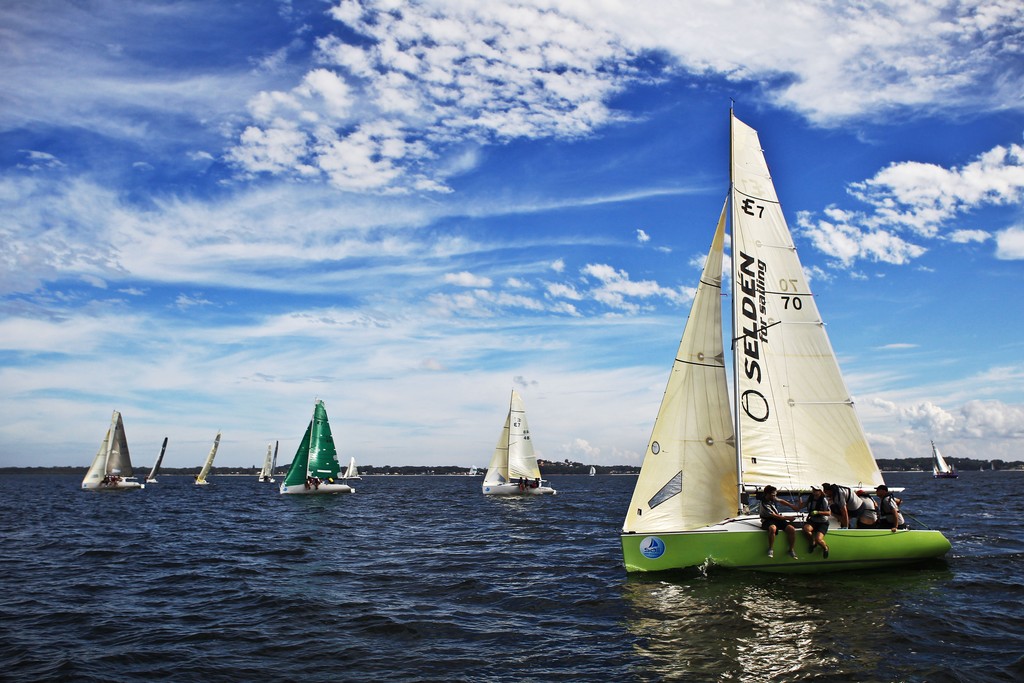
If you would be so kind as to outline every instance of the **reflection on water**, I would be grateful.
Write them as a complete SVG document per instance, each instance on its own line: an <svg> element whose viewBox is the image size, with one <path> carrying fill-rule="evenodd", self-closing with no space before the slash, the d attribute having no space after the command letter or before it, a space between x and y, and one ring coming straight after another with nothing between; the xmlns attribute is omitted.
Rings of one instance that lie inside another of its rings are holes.
<svg viewBox="0 0 1024 683"><path fill-rule="evenodd" d="M931 653L913 651L915 637L900 626L905 621L927 613L930 592L940 588L952 578L947 568L895 573L873 573L856 576L780 577L720 570L705 577L631 577L624 587L624 597L629 608L626 627L636 640L638 653L649 663L638 675L645 680L809 680L826 674L865 680L903 680L920 666L928 666Z"/></svg>

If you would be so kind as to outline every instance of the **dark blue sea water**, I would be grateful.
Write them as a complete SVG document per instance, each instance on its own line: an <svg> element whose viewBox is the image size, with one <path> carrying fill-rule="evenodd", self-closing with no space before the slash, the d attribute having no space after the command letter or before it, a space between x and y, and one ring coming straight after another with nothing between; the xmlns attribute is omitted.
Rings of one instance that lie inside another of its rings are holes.
<svg viewBox="0 0 1024 683"><path fill-rule="evenodd" d="M788 578L720 570L703 575L625 575L617 537L635 480L634 476L552 477L558 496L505 501L480 495L480 477L368 477L358 484L356 494L324 497L284 496L252 477L212 477L210 487L195 487L190 477L165 476L142 492L102 493L78 491L80 477L18 475L0 476L0 588L0 679L15 681L613 681L1013 681L1024 679L1024 536L1019 501L1024 493L1024 472L964 472L959 480L935 480L924 474L888 474L888 484L905 486L904 507L921 525L942 529L954 544L948 559L920 568Z"/></svg>

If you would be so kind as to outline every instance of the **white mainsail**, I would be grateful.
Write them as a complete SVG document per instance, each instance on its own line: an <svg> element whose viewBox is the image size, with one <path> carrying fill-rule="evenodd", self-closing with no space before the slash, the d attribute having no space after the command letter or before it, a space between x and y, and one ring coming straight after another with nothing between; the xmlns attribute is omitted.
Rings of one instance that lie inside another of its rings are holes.
<svg viewBox="0 0 1024 683"><path fill-rule="evenodd" d="M272 473L273 451L272 445L268 443L264 462L258 477L260 481L270 481Z"/></svg>
<svg viewBox="0 0 1024 683"><path fill-rule="evenodd" d="M150 472L147 476L145 480L146 483L157 483L156 477L159 473L167 446L168 441L168 437L165 437L159 454Z"/></svg>
<svg viewBox="0 0 1024 683"><path fill-rule="evenodd" d="M933 474L947 474L952 470L933 442L931 443L933 455Z"/></svg>
<svg viewBox="0 0 1024 683"><path fill-rule="evenodd" d="M518 393L513 389L508 420L508 476L512 481L521 477L530 480L540 479L541 475L535 455L522 399Z"/></svg>
<svg viewBox="0 0 1024 683"><path fill-rule="evenodd" d="M733 513L737 482L734 443L723 347L721 289L726 210L724 206L718 224L669 378L623 528L625 532L655 533L697 528L720 521Z"/></svg>
<svg viewBox="0 0 1024 683"><path fill-rule="evenodd" d="M359 474L354 456L350 456L350 461L346 470L343 476L344 479L361 479Z"/></svg>
<svg viewBox="0 0 1024 683"><path fill-rule="evenodd" d="M872 487L883 482L847 389L784 218L756 131L732 116L732 248L734 355L737 388L735 397L739 438L737 458L744 486L774 485L780 488L802 489L829 480L851 486Z"/></svg>
<svg viewBox="0 0 1024 683"><path fill-rule="evenodd" d="M214 442L200 473L197 477L195 483L199 485L208 484L206 478L213 464L216 453L218 449L222 433L218 432L215 438Z"/></svg>

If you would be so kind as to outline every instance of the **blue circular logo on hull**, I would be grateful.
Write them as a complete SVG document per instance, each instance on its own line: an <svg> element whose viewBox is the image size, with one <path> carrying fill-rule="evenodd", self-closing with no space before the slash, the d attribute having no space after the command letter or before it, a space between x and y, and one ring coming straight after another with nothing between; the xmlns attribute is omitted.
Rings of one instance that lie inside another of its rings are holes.
<svg viewBox="0 0 1024 683"><path fill-rule="evenodd" d="M649 559L656 559L662 556L666 549L664 541L657 537L650 536L643 539L640 544L639 549L642 555Z"/></svg>

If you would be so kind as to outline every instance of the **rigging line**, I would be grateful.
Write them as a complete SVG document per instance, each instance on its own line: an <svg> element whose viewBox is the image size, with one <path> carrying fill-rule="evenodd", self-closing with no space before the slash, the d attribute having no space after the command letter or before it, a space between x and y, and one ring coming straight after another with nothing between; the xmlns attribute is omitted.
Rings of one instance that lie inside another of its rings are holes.
<svg viewBox="0 0 1024 683"><path fill-rule="evenodd" d="M691 361L676 358L675 362L683 364L691 365L699 367L714 368L723 368L725 363L716 363L716 364Z"/></svg>
<svg viewBox="0 0 1024 683"><path fill-rule="evenodd" d="M778 200L773 200L765 198L755 195L747 193L740 189L734 185L734 190L736 193L755 200L777 205L782 203ZM771 179L769 176L768 178L769 182Z"/></svg>
<svg viewBox="0 0 1024 683"><path fill-rule="evenodd" d="M745 338L751 338L758 339L754 334L748 334L745 329L744 334L733 338L731 341L731 350L735 351L736 342ZM761 332L784 322L783 320L778 320L771 323L756 328L755 332Z"/></svg>

